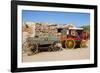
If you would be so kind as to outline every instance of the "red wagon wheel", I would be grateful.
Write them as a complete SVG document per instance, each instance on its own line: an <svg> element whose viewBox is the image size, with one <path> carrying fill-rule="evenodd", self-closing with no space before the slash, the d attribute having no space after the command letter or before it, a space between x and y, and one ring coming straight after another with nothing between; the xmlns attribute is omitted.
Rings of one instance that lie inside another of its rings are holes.
<svg viewBox="0 0 100 73"><path fill-rule="evenodd" d="M82 40L80 46L82 48L86 48L87 47L86 43L88 42L86 40Z"/></svg>

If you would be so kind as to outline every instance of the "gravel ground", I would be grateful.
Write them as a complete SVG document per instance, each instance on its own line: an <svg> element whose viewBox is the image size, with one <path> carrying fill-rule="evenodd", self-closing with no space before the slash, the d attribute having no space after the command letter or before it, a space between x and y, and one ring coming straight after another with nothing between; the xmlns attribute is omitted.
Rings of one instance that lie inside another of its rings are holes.
<svg viewBox="0 0 100 73"><path fill-rule="evenodd" d="M58 61L63 60L76 60L89 59L90 57L90 49L88 46L87 48L83 48L71 49L63 49L62 51L52 52L41 52L37 54L30 56L25 55L27 54L23 54L23 62L35 62L48 61L56 61L60 60Z"/></svg>

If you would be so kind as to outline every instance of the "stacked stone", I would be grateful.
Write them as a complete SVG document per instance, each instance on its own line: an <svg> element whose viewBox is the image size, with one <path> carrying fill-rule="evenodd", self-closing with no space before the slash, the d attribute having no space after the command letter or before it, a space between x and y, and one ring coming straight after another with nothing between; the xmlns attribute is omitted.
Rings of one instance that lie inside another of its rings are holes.
<svg viewBox="0 0 100 73"><path fill-rule="evenodd" d="M56 26L50 25L51 24L41 23L41 26L39 23L37 26L37 23L35 27L36 35L39 36L44 37L53 36L57 36L57 30Z"/></svg>

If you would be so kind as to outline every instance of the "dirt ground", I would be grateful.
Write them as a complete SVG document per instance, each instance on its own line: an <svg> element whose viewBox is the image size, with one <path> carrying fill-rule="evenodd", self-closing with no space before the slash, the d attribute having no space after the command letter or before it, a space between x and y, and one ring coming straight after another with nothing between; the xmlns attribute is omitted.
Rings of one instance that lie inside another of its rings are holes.
<svg viewBox="0 0 100 73"><path fill-rule="evenodd" d="M87 48L77 48L77 49L64 49L62 51L57 51L57 52L41 52L31 56L28 56L26 54L23 54L23 62L41 62L41 61L62 61L62 60L64 61L64 60L82 60L82 59L89 59L90 58L90 49L89 46ZM88 44L89 45L89 44Z"/></svg>

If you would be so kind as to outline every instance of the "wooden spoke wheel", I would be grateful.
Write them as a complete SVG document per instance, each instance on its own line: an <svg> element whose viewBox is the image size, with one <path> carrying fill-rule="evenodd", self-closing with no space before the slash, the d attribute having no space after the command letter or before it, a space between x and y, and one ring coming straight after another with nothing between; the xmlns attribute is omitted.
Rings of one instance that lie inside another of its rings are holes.
<svg viewBox="0 0 100 73"><path fill-rule="evenodd" d="M53 46L53 51L57 51L61 50L62 46L61 42L57 41L55 41L52 46Z"/></svg>
<svg viewBox="0 0 100 73"><path fill-rule="evenodd" d="M38 45L35 43L33 43L31 47L31 50L33 53L34 54L38 53Z"/></svg>
<svg viewBox="0 0 100 73"><path fill-rule="evenodd" d="M66 40L65 45L66 48L71 49L75 47L75 41L71 39L67 39L69 40Z"/></svg>
<svg viewBox="0 0 100 73"><path fill-rule="evenodd" d="M25 53L27 53L28 56L35 54L38 52L38 45L36 43L24 42L22 46L24 54Z"/></svg>
<svg viewBox="0 0 100 73"><path fill-rule="evenodd" d="M87 44L87 41L86 40L82 40L80 44L81 49L82 48L86 48L87 46L86 42Z"/></svg>

